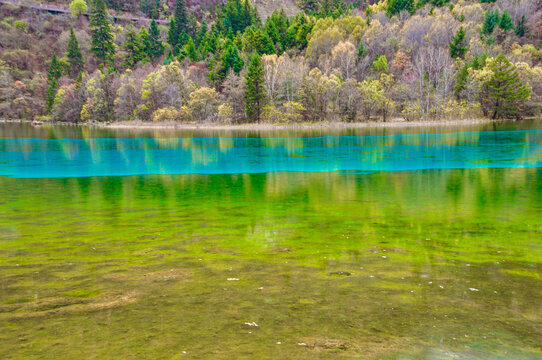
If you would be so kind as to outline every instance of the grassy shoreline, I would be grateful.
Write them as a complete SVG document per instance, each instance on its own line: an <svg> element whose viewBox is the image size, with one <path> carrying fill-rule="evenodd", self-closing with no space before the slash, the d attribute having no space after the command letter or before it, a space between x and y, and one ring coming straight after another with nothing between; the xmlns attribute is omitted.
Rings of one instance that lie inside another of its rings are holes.
<svg viewBox="0 0 542 360"><path fill-rule="evenodd" d="M514 120L497 120L480 118L482 119L454 120L429 120L374 122L331 122L309 123L285 124L256 123L238 124L214 123L209 122L199 123L191 123L163 122L154 123L135 120L131 121L104 123L78 123L56 122L38 122L27 120L12 120L0 119L0 123L30 123L37 126L42 125L87 126L94 126L107 129L132 130L143 129L169 130L249 130L261 131L270 130L289 130L350 129L373 128L390 128L413 127L446 126L469 125L487 124Z"/></svg>
<svg viewBox="0 0 542 360"><path fill-rule="evenodd" d="M408 122L404 121L376 122L358 122L354 123L338 122L305 123L291 124L276 124L262 123L240 124L195 123L182 123L182 124L171 122L155 123L151 123L139 121L117 122L100 126L113 129L155 129L198 130L279 130L320 129L348 129L365 128L388 127L417 127L441 125L468 125L489 123L495 121L488 119L473 119L471 120L447 120L425 121L421 120Z"/></svg>

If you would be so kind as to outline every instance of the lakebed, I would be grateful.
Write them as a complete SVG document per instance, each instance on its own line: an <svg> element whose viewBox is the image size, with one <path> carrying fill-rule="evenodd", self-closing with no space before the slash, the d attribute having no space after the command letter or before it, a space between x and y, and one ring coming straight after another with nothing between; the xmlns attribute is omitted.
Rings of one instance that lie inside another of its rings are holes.
<svg viewBox="0 0 542 360"><path fill-rule="evenodd" d="M326 129L266 131L127 130L75 127L0 124L0 315L0 356L7 359L114 358L183 359L261 358L462 359L542 359L541 337L542 231L542 123L533 121L521 123L471 124L467 127L428 128Z"/></svg>

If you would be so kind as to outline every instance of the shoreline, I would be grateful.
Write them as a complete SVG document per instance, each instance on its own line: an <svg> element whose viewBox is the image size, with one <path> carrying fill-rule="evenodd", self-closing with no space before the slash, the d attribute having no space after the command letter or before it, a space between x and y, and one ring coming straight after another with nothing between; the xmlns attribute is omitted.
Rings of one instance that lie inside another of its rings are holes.
<svg viewBox="0 0 542 360"><path fill-rule="evenodd" d="M261 123L241 124L227 124L205 123L198 124L165 122L166 123L150 123L139 121L118 122L107 124L98 124L99 127L111 129L122 129L126 130L133 129L155 129L160 130L164 129L181 130L238 130L257 131L280 130L319 130L328 129L332 130L339 129L343 129L401 127L419 127L441 125L448 126L485 124L494 122L497 120L485 119L475 119L473 120L448 120L426 121L417 121L363 122L354 123L338 122L307 123L293 124L265 124Z"/></svg>
<svg viewBox="0 0 542 360"><path fill-rule="evenodd" d="M22 123L38 127L47 125L72 127L70 126L91 127L102 129L121 130L142 130L207 131L265 131L288 130L337 130L360 129L385 129L437 127L456 126L465 126L489 124L510 123L516 122L516 120L508 119L493 119L481 118L479 119L453 120L427 120L405 121L373 122L332 122L310 123L286 124L253 123L241 124L195 123L177 123L172 121L155 123L136 120L120 122L104 123L95 122L85 123L43 121L0 119L0 124L5 123ZM519 120L535 120L540 119L539 117L530 117Z"/></svg>

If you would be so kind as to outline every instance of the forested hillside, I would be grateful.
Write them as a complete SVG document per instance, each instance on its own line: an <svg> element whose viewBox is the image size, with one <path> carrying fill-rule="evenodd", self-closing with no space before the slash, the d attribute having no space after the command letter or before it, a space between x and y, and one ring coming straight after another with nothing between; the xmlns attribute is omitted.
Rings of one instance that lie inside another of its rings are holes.
<svg viewBox="0 0 542 360"><path fill-rule="evenodd" d="M0 119L44 119L69 122L106 122L123 120L238 123L247 122L386 121L393 119L416 119L517 118L540 115L542 110L542 3L537 0L382 0L372 4L361 1L347 2L340 0L257 1L243 0L130 0L75 0L51 3L71 8L71 14L56 14L7 3L0 4ZM121 13L136 17L132 22L117 17Z"/></svg>

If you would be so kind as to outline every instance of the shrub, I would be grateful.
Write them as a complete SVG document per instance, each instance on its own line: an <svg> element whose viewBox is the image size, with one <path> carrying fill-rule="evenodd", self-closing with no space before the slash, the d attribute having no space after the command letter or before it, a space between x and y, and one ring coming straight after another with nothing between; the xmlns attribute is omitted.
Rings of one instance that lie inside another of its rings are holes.
<svg viewBox="0 0 542 360"><path fill-rule="evenodd" d="M27 31L28 33L28 26L26 21L24 20L16 20L18 21L14 21L13 26L18 30L26 33Z"/></svg>
<svg viewBox="0 0 542 360"><path fill-rule="evenodd" d="M422 109L420 104L418 103L409 103L409 104L405 106L401 113L404 118L408 121L418 120L421 119L422 115Z"/></svg>
<svg viewBox="0 0 542 360"><path fill-rule="evenodd" d="M283 110L284 120L290 123L300 122L306 109L305 109L301 103L290 101L292 102L287 102L283 104L284 112Z"/></svg>
<svg viewBox="0 0 542 360"><path fill-rule="evenodd" d="M218 108L218 116L221 122L227 123L232 121L233 117L233 108L231 104L226 102L226 103L221 104Z"/></svg>
<svg viewBox="0 0 542 360"><path fill-rule="evenodd" d="M87 12L88 10L87 4L86 4L85 0L74 0L70 3L69 7L72 12L76 15L78 16L82 14Z"/></svg>
<svg viewBox="0 0 542 360"><path fill-rule="evenodd" d="M177 121L179 118L179 112L176 108L172 107L167 107L165 108L161 108L153 112L151 117L153 122L173 121Z"/></svg>

